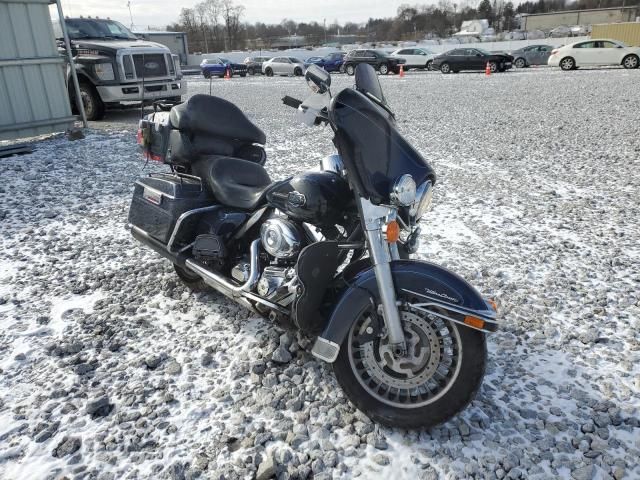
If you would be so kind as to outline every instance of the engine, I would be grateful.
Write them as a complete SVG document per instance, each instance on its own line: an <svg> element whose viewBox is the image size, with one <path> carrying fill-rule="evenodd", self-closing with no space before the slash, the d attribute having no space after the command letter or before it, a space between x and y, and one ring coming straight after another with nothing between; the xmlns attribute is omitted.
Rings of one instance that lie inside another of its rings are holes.
<svg viewBox="0 0 640 480"><path fill-rule="evenodd" d="M273 218L266 221L261 228L261 235L262 245L268 254L274 257L278 260L291 260L297 257L301 249L304 237L294 223L288 220L280 218Z"/></svg>
<svg viewBox="0 0 640 480"><path fill-rule="evenodd" d="M268 299L283 306L287 305L292 301L295 296L295 270L290 267L267 266L264 270L257 286L257 292L260 296ZM292 287L292 292L289 287Z"/></svg>

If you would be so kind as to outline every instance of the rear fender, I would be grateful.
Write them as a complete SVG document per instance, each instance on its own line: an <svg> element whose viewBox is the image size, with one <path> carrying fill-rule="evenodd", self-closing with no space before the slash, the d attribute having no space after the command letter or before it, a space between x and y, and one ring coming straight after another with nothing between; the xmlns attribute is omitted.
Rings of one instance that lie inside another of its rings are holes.
<svg viewBox="0 0 640 480"><path fill-rule="evenodd" d="M414 309L428 312L456 323L488 333L497 330L496 312L490 303L482 297L478 291L460 276L442 267L428 262L413 260L401 260L390 263L396 294L412 297L411 305ZM330 363L337 358L340 347L357 317L371 302L371 295L379 305L378 289L373 268L368 266L356 274L352 279L345 279L348 286L339 297L322 333L316 340L312 350L314 356ZM482 320L482 324L476 322L464 323L467 316Z"/></svg>

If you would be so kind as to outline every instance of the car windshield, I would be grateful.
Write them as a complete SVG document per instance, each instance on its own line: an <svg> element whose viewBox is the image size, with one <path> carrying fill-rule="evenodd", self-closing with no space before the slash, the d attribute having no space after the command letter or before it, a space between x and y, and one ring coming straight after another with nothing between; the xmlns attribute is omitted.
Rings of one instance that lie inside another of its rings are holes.
<svg viewBox="0 0 640 480"><path fill-rule="evenodd" d="M294 57L289 57L289 60L294 63L301 63L303 62L299 59Z"/></svg>
<svg viewBox="0 0 640 480"><path fill-rule="evenodd" d="M133 33L120 23L112 20L92 19L66 19L65 22L70 39L81 39L85 38L98 39L119 39L136 40L137 38ZM56 38L62 38L62 34L61 29L57 29Z"/></svg>
<svg viewBox="0 0 640 480"><path fill-rule="evenodd" d="M220 60L222 63L230 63L230 61L228 59L224 58L221 57Z"/></svg>
<svg viewBox="0 0 640 480"><path fill-rule="evenodd" d="M476 50L485 55L492 55L492 53L484 49L480 48L476 48Z"/></svg>

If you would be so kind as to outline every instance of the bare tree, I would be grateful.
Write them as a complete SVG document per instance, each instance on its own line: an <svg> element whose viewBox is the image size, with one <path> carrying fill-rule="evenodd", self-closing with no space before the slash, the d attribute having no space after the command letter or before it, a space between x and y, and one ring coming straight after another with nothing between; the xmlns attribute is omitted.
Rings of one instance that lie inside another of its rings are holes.
<svg viewBox="0 0 640 480"><path fill-rule="evenodd" d="M244 12L245 7L241 5L234 5L233 0L221 0L221 6L222 16L225 23L228 42L229 40L229 47L232 49L237 47L238 34L241 28L240 18ZM225 44L225 50L227 49Z"/></svg>
<svg viewBox="0 0 640 480"><path fill-rule="evenodd" d="M206 53L209 53L208 43L207 36L207 22L206 24L207 11L205 3L199 3L195 5L195 11L200 27L202 31L204 41Z"/></svg>

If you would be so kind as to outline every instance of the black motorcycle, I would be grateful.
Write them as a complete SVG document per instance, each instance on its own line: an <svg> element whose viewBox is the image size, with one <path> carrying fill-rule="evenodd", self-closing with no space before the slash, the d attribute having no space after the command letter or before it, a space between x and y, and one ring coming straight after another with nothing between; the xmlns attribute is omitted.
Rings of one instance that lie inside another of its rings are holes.
<svg viewBox="0 0 640 480"><path fill-rule="evenodd" d="M351 401L374 421L390 426L408 428L430 427L451 418L470 402L482 382L487 354L485 333L497 330L496 308L461 277L435 264L408 258L417 249L420 232L418 224L430 206L436 173L398 131L374 70L367 64L357 66L355 86L330 95L331 75L313 64L304 75L313 93L304 103L286 96L283 103L296 108L300 119L310 125L330 125L338 153L322 160L320 171L308 171L280 181L272 181L264 168L266 136L233 104L216 96L196 95L169 111L153 113L140 122L139 139L147 157L170 164L171 172L150 175L137 180L129 215L129 228L135 238L172 262L180 279L192 289L212 288L287 329L298 329L316 339L310 353L333 366L336 378Z"/></svg>

